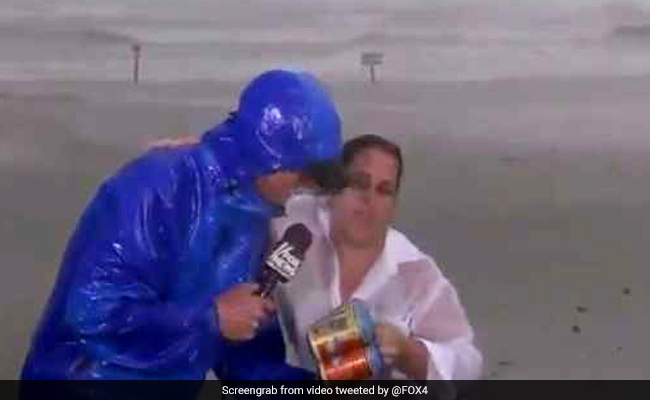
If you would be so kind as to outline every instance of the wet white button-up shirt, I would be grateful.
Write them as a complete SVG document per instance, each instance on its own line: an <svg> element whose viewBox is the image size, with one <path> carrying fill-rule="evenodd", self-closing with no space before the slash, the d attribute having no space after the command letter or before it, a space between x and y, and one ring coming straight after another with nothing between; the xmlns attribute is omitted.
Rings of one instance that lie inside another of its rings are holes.
<svg viewBox="0 0 650 400"><path fill-rule="evenodd" d="M423 253L402 234L391 228L387 234L384 251L368 271L362 282L351 296L367 303L376 321L391 324L423 343L428 351L427 380L474 380L480 377L482 357L473 342L474 334L453 286L444 276L432 258ZM342 303L340 292L339 265L329 234L329 212L323 199L307 195L293 197L288 206L288 217L281 218L273 222L273 235L279 238L289 225L300 222L306 225L313 235L313 241L300 270L294 279L281 287L276 293L287 351L287 362L293 365L317 372L306 338L310 326ZM400 379L406 378L401 372L393 370L391 378Z"/></svg>

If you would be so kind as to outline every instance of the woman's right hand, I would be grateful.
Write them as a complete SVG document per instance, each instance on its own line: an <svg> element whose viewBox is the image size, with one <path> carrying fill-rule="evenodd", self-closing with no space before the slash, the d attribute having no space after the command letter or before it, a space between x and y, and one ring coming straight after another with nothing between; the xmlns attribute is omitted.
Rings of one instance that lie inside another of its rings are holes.
<svg viewBox="0 0 650 400"><path fill-rule="evenodd" d="M219 322L221 333L227 340L238 341L250 340L255 337L258 329L271 315L274 311L274 304L268 299L262 298L254 292L258 289L259 285L250 283L245 283L237 285L223 293L215 300L214 309Z"/></svg>

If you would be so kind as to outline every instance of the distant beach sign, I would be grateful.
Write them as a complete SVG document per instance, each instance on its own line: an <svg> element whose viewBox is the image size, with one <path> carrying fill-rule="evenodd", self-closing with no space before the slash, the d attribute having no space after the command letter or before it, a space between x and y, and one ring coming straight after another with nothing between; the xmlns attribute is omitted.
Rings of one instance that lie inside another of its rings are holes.
<svg viewBox="0 0 650 400"><path fill-rule="evenodd" d="M375 67L383 64L384 53L379 52L363 52L361 55L361 66L369 68L370 79L372 83L376 83L376 78Z"/></svg>
<svg viewBox="0 0 650 400"><path fill-rule="evenodd" d="M133 84L139 84L140 66L140 61L142 48L141 44L136 42L131 45L131 49L133 53Z"/></svg>

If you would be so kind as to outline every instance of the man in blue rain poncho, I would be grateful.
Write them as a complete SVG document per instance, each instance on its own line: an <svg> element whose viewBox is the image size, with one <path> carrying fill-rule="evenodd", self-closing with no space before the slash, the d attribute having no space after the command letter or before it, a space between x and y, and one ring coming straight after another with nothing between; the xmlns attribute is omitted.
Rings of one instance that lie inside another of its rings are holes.
<svg viewBox="0 0 650 400"><path fill-rule="evenodd" d="M268 246L268 221L283 212L282 206L293 190L306 184L334 191L343 184L337 161L341 147L340 120L334 104L315 78L308 74L274 70L256 77L242 92L237 109L225 121L203 135L198 143L150 150L106 180L82 216L69 242L54 290L35 335L22 372L22 379L203 379L210 368L223 378L276 379L302 377L288 366L267 368L284 357L276 321L270 315L273 305L255 294L253 284Z"/></svg>

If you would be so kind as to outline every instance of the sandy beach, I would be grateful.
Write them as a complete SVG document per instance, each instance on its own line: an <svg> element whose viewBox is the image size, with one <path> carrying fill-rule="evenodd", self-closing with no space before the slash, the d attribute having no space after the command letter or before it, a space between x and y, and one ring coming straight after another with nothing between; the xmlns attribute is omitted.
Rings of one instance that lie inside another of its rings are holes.
<svg viewBox="0 0 650 400"><path fill-rule="evenodd" d="M370 132L391 137L404 147L406 169L397 226L437 259L452 282L456 283L486 356L485 378L495 379L650 379L645 342L650 330L644 311L650 303L649 273L644 261L650 216L650 136L650 121L646 109L650 101L650 77L594 78L575 79L551 78L496 80L478 82L420 83L385 80L374 86L358 81L328 80L343 115L346 137ZM201 133L231 108L241 82L145 83L137 87L121 82L63 81L12 82L0 82L0 263L5 269L0 285L1 344L0 378L16 379L32 332L54 281L64 245L82 209L103 178L139 152L149 139Z"/></svg>

